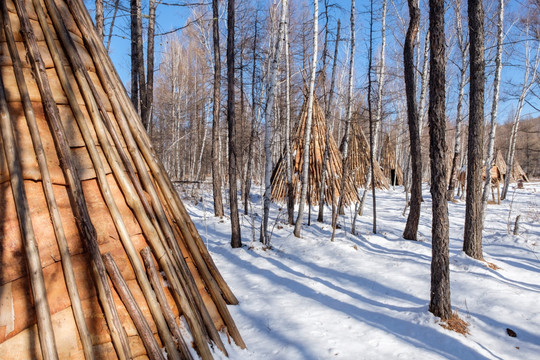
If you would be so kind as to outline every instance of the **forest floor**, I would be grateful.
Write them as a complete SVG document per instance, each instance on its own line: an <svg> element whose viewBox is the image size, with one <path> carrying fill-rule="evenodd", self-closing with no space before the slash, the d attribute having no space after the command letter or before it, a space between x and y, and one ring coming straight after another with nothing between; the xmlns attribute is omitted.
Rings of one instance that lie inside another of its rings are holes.
<svg viewBox="0 0 540 360"><path fill-rule="evenodd" d="M326 209L325 223L316 222L316 208L312 213L311 227L304 224L301 239L294 237L293 227L286 225L286 211L273 204L270 219L271 249L265 249L258 240L262 210L259 196L253 196L253 213L248 216L241 215L243 247L235 250L230 247L230 221L213 217L210 190L200 191L197 204L183 192L184 203L223 276L239 300L239 305L228 307L247 345L247 351L228 345L230 359L477 359L540 359L540 183L526 183L524 189L510 189L508 199L500 205L489 205L483 233L483 252L486 262L496 265L496 269L466 256L462 250L465 209L465 201L449 203L450 227L450 273L452 307L468 325L468 333L464 335L444 328L440 320L429 313L431 250L431 198L428 187L424 186L419 241L409 241L401 238L407 217L402 216L405 199L403 187L377 192L377 234L372 233L372 200L368 197L364 214L356 223L357 235L351 235L350 230L352 210L348 208L340 220L342 228L337 230L335 241L331 242L330 210ZM512 235L516 215L521 215L518 235ZM216 352L216 358L226 358Z"/></svg>

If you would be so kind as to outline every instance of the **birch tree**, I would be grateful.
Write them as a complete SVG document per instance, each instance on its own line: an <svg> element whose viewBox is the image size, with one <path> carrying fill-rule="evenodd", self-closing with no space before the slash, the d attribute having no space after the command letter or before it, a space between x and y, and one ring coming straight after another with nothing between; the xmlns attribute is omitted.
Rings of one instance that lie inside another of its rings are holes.
<svg viewBox="0 0 540 360"><path fill-rule="evenodd" d="M497 34L497 46L495 58L495 75L493 85L493 95L491 112L490 117L490 128L486 159L485 164L486 170L485 172L486 176L482 196L482 219L484 219L488 196L491 185L491 169L494 158L494 149L497 121L499 97L500 81L502 66L502 62L503 40L504 36L503 32L504 18L504 0L498 0L498 11Z"/></svg>
<svg viewBox="0 0 540 360"><path fill-rule="evenodd" d="M260 236L260 240L265 246L270 246L269 240L268 227L269 210L271 199L271 177L273 165L271 150L271 143L273 135L272 126L272 113L277 89L276 84L277 80L278 66L282 48L285 24L287 20L287 0L282 0L282 7L281 18L274 48L271 55L270 73L268 75L268 81L266 89L265 122L265 138L264 142L265 156L265 188L263 204L263 216L262 227Z"/></svg>
<svg viewBox="0 0 540 360"><path fill-rule="evenodd" d="M524 46L525 56L523 67L524 73L523 82L516 110L514 114L513 122L510 137L509 147L507 152L506 163L507 167L503 190L502 189L501 200L504 200L507 196L509 185L513 171L515 151L517 134L522 110L527 96L530 90L536 83L538 76L538 69L540 62L540 41L536 41L536 49L533 48L532 41L526 40ZM524 37L527 39L530 37L529 30L529 24L525 24Z"/></svg>
<svg viewBox="0 0 540 360"><path fill-rule="evenodd" d="M293 169L292 169L291 146L291 84L290 57L289 26L289 21L285 22L284 36L286 75L285 73L286 79L286 123L285 127L286 161L286 171L288 195L287 198L287 205L288 221L289 225L293 225L294 221L294 188L292 176Z"/></svg>
<svg viewBox="0 0 540 360"><path fill-rule="evenodd" d="M461 7L461 0L454 0L457 43L461 62L459 68L459 75L458 96L456 114L456 128L454 140L454 149L447 193L447 198L449 201L453 200L457 174L458 164L461 154L462 125L464 118L462 114L462 110L465 94L465 86L468 80L467 73L468 58L467 54L469 46L469 42L466 38L462 24Z"/></svg>
<svg viewBox="0 0 540 360"><path fill-rule="evenodd" d="M311 134L311 128L313 113L313 101L318 52L318 0L314 0L313 40L313 56L310 80L309 84L307 117L306 124L303 155L302 179L301 192L299 202L299 206L297 218L294 230L294 235L299 238L301 234L302 221L304 213L304 207L307 195L309 168L309 158Z"/></svg>
<svg viewBox="0 0 540 360"><path fill-rule="evenodd" d="M213 100L212 142L211 154L212 166L212 178L214 209L214 215L220 218L224 216L221 186L221 173L219 163L219 148L220 144L219 135L219 120L220 106L221 68L220 44L219 27L219 9L218 0L212 0L213 22L212 20L213 32L213 51L214 67Z"/></svg>

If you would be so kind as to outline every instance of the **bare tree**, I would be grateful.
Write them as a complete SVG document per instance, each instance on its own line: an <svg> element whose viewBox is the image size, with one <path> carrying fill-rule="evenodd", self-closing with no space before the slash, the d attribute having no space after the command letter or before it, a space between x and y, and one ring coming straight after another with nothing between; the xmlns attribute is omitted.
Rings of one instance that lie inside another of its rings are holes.
<svg viewBox="0 0 540 360"><path fill-rule="evenodd" d="M347 162L348 158L348 146L350 131L350 124L352 116L352 107L354 67L355 41L355 0L351 0L350 29L350 48L349 71L346 117L345 122L344 139L342 145L342 171L339 192L340 196L338 204L338 211L333 212L332 226L333 228L331 240L333 241L337 224L337 219L339 212L343 205L346 182L348 178L348 166Z"/></svg>
<svg viewBox="0 0 540 360"><path fill-rule="evenodd" d="M234 67L235 25L235 0L228 0L227 33L227 116L229 143L229 192L231 227L231 247L238 248L242 246L238 209L237 180L237 158L236 135L235 108L235 71Z"/></svg>
<svg viewBox="0 0 540 360"><path fill-rule="evenodd" d="M429 16L430 38L430 57L429 104L431 179L432 209L432 246L431 285L429 311L444 320L449 319L451 315L449 258L449 233L448 204L446 200L446 145L445 132L446 127L445 104L446 97L445 90L445 48L444 17L445 12L444 5L444 0L430 0Z"/></svg>
<svg viewBox="0 0 540 360"><path fill-rule="evenodd" d="M265 138L264 142L265 154L265 188L263 206L263 219L260 237L260 241L267 246L271 245L268 231L268 224L271 190L272 190L271 181L271 177L273 165L271 151L272 129L272 117L277 88L276 86L278 69L278 63L281 53L283 41L285 24L287 20L287 0L282 0L282 8L281 19L277 36L275 37L276 41L271 57L270 72L268 76L268 81L266 89L265 122Z"/></svg>
<svg viewBox="0 0 540 360"><path fill-rule="evenodd" d="M376 218L376 198L374 170L375 150L374 148L375 144L375 135L374 122L372 108L372 65L373 43L373 1L371 1L370 20L370 27L368 63L368 103L369 125L369 130L370 152L369 158L370 166L369 164L371 179L367 181L371 183L372 192L373 214L373 233L377 233Z"/></svg>
<svg viewBox="0 0 540 360"><path fill-rule="evenodd" d="M499 98L500 80L502 68L502 62L503 40L504 36L503 32L504 18L504 0L498 0L498 11L497 34L497 46L495 60L495 75L493 85L493 93L492 106L490 118L490 128L486 160L485 163L486 170L485 172L486 176L482 196L482 219L484 219L491 182L491 169L494 158L494 149L497 121L497 117Z"/></svg>
<svg viewBox="0 0 540 360"><path fill-rule="evenodd" d="M155 20L157 3L153 0L149 0L149 18L148 22L147 45L147 78L146 101L147 111L146 118L143 118L143 123L147 131L151 132L152 122L152 117L154 98L154 59L155 27Z"/></svg>
<svg viewBox="0 0 540 360"><path fill-rule="evenodd" d="M470 81L469 104L469 127L467 161L467 183L464 240L463 250L467 255L476 259L482 259L482 203L481 194L482 186L483 136L484 108L485 67L484 52L484 10L482 0L468 0L468 14L470 45Z"/></svg>
<svg viewBox="0 0 540 360"><path fill-rule="evenodd" d="M540 41L537 42L536 49L532 48L531 40L526 40L524 45L525 57L523 66L524 68L524 76L521 91L518 100L517 108L515 112L513 122L509 145L506 160L507 167L503 190L501 196L502 201L506 198L511 178L513 173L515 149L517 134L522 110L527 96L532 86L536 83L538 72L538 68L540 64ZM527 23L525 25L524 34L525 40L530 37L529 31L530 29Z"/></svg>
<svg viewBox="0 0 540 360"><path fill-rule="evenodd" d="M287 190L288 189L287 203L288 223L293 226L294 220L294 206L295 202L294 193L294 188L292 176L293 168L291 154L291 83L290 58L289 21L286 20L284 32L285 59L286 63L286 85L286 122L285 126L286 162Z"/></svg>
<svg viewBox="0 0 540 360"><path fill-rule="evenodd" d="M301 193L299 201L299 207L298 214L294 230L294 235L299 238L301 234L302 221L304 212L304 207L307 195L309 168L309 160L311 133L311 128L313 112L313 104L314 90L318 53L318 0L314 0L314 10L313 33L313 58L309 86L307 119L306 124L304 146L304 155L302 173L302 180Z"/></svg>
<svg viewBox="0 0 540 360"><path fill-rule="evenodd" d="M420 215L421 199L422 166L421 155L421 148L419 128L419 119L416 98L416 84L414 72L414 44L418 31L420 19L420 12L418 6L418 0L408 0L410 21L406 36L403 53L404 65L404 73L407 103L407 110L409 130L410 146L411 166L412 174L410 208L405 229L403 235L404 239L416 240Z"/></svg>
<svg viewBox="0 0 540 360"><path fill-rule="evenodd" d="M455 11L456 31L458 49L461 59L461 63L459 67L459 74L460 78L458 88L458 95L456 115L456 129L454 141L454 149L447 194L447 200L453 200L458 164L461 154L462 125L464 118L462 115L462 110L465 94L465 85L468 80L467 75L467 54L469 46L469 42L466 38L462 24L461 9L461 0L454 0Z"/></svg>
<svg viewBox="0 0 540 360"><path fill-rule="evenodd" d="M213 48L214 70L213 99L212 143L211 155L212 161L212 181L213 189L214 211L214 215L218 217L223 217L224 213L223 208L222 192L221 187L222 186L221 173L219 163L219 148L220 144L219 137L219 123L220 105L221 69L220 43L219 28L219 9L218 0L212 0L213 22Z"/></svg>
<svg viewBox="0 0 540 360"><path fill-rule="evenodd" d="M329 141L332 128L330 125L330 117L333 112L332 110L335 84L335 80L337 60L340 37L340 29L341 25L340 20L338 18L336 38L331 76L331 80L326 110L325 113L325 120L327 125L325 149L323 156L321 183L321 188L319 200L319 209L317 221L323 222L324 207L325 201L325 184L327 173L327 164L329 153Z"/></svg>

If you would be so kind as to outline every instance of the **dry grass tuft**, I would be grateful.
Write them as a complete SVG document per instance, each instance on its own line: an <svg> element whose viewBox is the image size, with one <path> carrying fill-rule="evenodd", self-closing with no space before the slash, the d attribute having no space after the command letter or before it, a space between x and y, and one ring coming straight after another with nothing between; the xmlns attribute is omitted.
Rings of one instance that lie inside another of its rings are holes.
<svg viewBox="0 0 540 360"><path fill-rule="evenodd" d="M500 267L493 263L491 263L486 261L487 266L491 269L494 270L499 270L500 268Z"/></svg>
<svg viewBox="0 0 540 360"><path fill-rule="evenodd" d="M454 311L449 319L448 318L445 322L441 322L440 325L441 326L446 329L454 331L463 335L467 335L469 334L468 329L468 323L461 319L459 316L457 311Z"/></svg>

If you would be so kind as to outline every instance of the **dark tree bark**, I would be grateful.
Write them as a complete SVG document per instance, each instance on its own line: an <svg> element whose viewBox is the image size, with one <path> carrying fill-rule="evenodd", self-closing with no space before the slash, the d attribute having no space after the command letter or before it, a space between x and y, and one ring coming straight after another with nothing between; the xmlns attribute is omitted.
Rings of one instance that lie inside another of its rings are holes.
<svg viewBox="0 0 540 360"><path fill-rule="evenodd" d="M154 73L154 65L155 21L156 4L155 0L149 0L149 15L148 28L147 51L147 76L146 101L147 111L146 118L143 118L143 124L147 130L147 131L151 132L152 123L153 103L153 95Z"/></svg>
<svg viewBox="0 0 540 360"><path fill-rule="evenodd" d="M236 135L235 112L235 95L234 48L235 43L234 39L235 29L235 0L228 0L228 16L227 23L228 27L227 36L227 116L229 143L229 190L231 226L231 247L238 248L242 246L238 210L237 181L237 158Z"/></svg>
<svg viewBox="0 0 540 360"><path fill-rule="evenodd" d="M444 320L449 319L451 314L449 266L449 235L448 204L446 198L447 183L446 178L446 145L445 136L446 128L445 105L445 49L444 18L445 11L444 6L444 0L430 0L429 26L430 36L430 49L429 112L430 149L431 171L432 219L432 245L431 286L429 311Z"/></svg>
<svg viewBox="0 0 540 360"><path fill-rule="evenodd" d="M137 21L137 5L139 2L139 0L130 0L130 15L131 37L131 82L130 86L131 96L131 100L137 112L139 112L139 83L138 70L137 41L138 37L137 32L138 32Z"/></svg>
<svg viewBox="0 0 540 360"><path fill-rule="evenodd" d="M411 165L412 174L410 208L405 229L403 235L404 238L410 240L417 240L417 233L420 215L420 210L422 197L421 190L422 172L421 149L419 127L419 119L416 98L416 87L414 61L414 46L418 31L420 16L420 12L418 6L418 0L408 0L410 19L409 27L406 36L404 48L404 73L407 102L407 109L410 143Z"/></svg>
<svg viewBox="0 0 540 360"><path fill-rule="evenodd" d="M221 67L220 50L219 27L219 15L218 0L212 0L213 20L213 38L214 74L213 105L212 138L212 147L211 151L212 165L212 179L213 189L214 211L214 215L221 218L224 214L221 187L222 182L219 161L219 148L220 144L219 139L219 121L220 105Z"/></svg>
<svg viewBox="0 0 540 360"><path fill-rule="evenodd" d="M136 53L137 59L137 68L139 89L140 113L141 118L144 124L147 118L148 109L147 102L147 93L145 77L143 44L142 25L141 0L136 0L137 4L136 11L136 26L137 30L136 37L136 43L137 49ZM147 125L145 123L145 128Z"/></svg>
<svg viewBox="0 0 540 360"><path fill-rule="evenodd" d="M467 255L476 259L482 259L482 201L481 197L482 183L483 137L484 105L485 66L484 55L484 12L482 0L469 0L468 7L470 46L470 80L469 103L469 120L467 181L465 225L463 250Z"/></svg>

